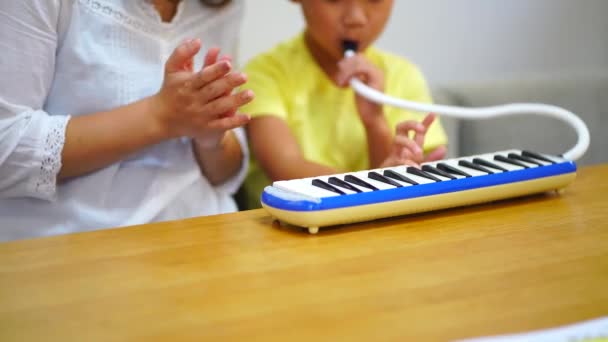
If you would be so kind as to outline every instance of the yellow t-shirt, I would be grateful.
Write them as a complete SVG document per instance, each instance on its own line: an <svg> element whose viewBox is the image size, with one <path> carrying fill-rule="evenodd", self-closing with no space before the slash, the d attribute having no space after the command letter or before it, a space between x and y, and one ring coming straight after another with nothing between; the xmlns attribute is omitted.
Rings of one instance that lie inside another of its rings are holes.
<svg viewBox="0 0 608 342"><path fill-rule="evenodd" d="M279 45L269 51L257 56L248 63L244 70L248 77L248 81L244 88L253 90L257 98L240 110L252 116L273 115L285 120L297 140L306 159L335 168L339 172L345 172L369 169L367 141L364 128L358 116L352 89L336 87L313 59L305 43L303 34ZM431 102L430 92L423 76L416 66L399 57L378 50L372 47L365 52L366 57L383 71L385 76L385 92L394 96L414 101L427 103ZM271 183L252 156L250 167L244 186L244 192L249 209L260 207L260 196L265 186ZM384 111L391 127L404 120L422 120L426 114L410 112L391 107L385 106ZM424 149L429 150L447 143L447 137L439 121L435 120L427 134Z"/></svg>

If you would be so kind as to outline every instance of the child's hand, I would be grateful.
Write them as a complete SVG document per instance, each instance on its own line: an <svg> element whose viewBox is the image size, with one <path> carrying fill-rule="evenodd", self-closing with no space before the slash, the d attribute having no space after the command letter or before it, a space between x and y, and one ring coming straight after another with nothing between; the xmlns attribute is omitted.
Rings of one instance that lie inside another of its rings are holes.
<svg viewBox="0 0 608 342"><path fill-rule="evenodd" d="M338 63L338 69L335 80L337 85L341 87L347 87L351 79L355 77L368 86L379 91L383 92L385 81L383 72L368 60L361 54L355 54L354 56L344 59ZM365 127L376 124L378 120L383 119L382 105L370 101L356 93L355 100L357 109L360 117Z"/></svg>
<svg viewBox="0 0 608 342"><path fill-rule="evenodd" d="M391 152L387 159L383 162L382 167L402 165L408 165L417 166L424 162L439 160L444 158L447 151L445 146L440 146L425 156L423 149L425 137L428 130L435 119L436 115L430 112L421 123L414 121L405 121L398 124ZM409 137L413 131L413 139Z"/></svg>
<svg viewBox="0 0 608 342"><path fill-rule="evenodd" d="M197 72L193 72L193 59L201 47L201 42L197 40L191 40L180 45L169 58L165 66L165 77L160 91L155 96L157 107L155 111L160 126L170 138L184 136L195 138L202 147L215 147L220 143L226 131L245 124L250 120L248 116L236 113L237 109L253 99L253 93L249 91L244 91L233 94L233 90L246 82L246 76L239 72L232 72L232 67L230 61L226 59L218 59L219 49L210 49L206 56L203 68Z"/></svg>

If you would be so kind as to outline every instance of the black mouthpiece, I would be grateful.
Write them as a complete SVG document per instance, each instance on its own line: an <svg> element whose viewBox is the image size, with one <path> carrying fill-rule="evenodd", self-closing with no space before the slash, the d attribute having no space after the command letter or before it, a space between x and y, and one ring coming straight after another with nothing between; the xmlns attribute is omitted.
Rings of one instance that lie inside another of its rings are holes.
<svg viewBox="0 0 608 342"><path fill-rule="evenodd" d="M342 43L342 47L344 52L351 50L351 51L356 52L357 52L358 48L358 44L356 41L348 40L344 40Z"/></svg>

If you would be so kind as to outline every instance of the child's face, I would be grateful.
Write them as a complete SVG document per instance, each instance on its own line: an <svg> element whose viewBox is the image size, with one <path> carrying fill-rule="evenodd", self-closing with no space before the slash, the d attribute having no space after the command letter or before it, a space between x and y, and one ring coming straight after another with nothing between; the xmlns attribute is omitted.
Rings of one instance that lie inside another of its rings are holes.
<svg viewBox="0 0 608 342"><path fill-rule="evenodd" d="M343 40L350 40L358 43L359 51L363 51L376 40L383 30L389 18L393 4L393 0L293 0L301 5L307 25L307 38L325 53L337 61L343 57L342 44Z"/></svg>

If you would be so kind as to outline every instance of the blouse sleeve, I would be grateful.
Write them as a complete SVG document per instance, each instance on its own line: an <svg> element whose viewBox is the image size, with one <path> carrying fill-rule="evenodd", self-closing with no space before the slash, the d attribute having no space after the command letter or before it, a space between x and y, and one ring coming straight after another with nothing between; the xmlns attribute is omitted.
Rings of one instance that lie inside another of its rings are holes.
<svg viewBox="0 0 608 342"><path fill-rule="evenodd" d="M61 166L61 154L65 139L65 132L69 116L51 116L42 109L53 80L56 52L58 44L59 31L63 25L59 19L70 8L68 0L20 0L20 1L0 1L0 91L0 198L17 198L28 197L46 200L53 200L56 192L56 178Z"/></svg>

